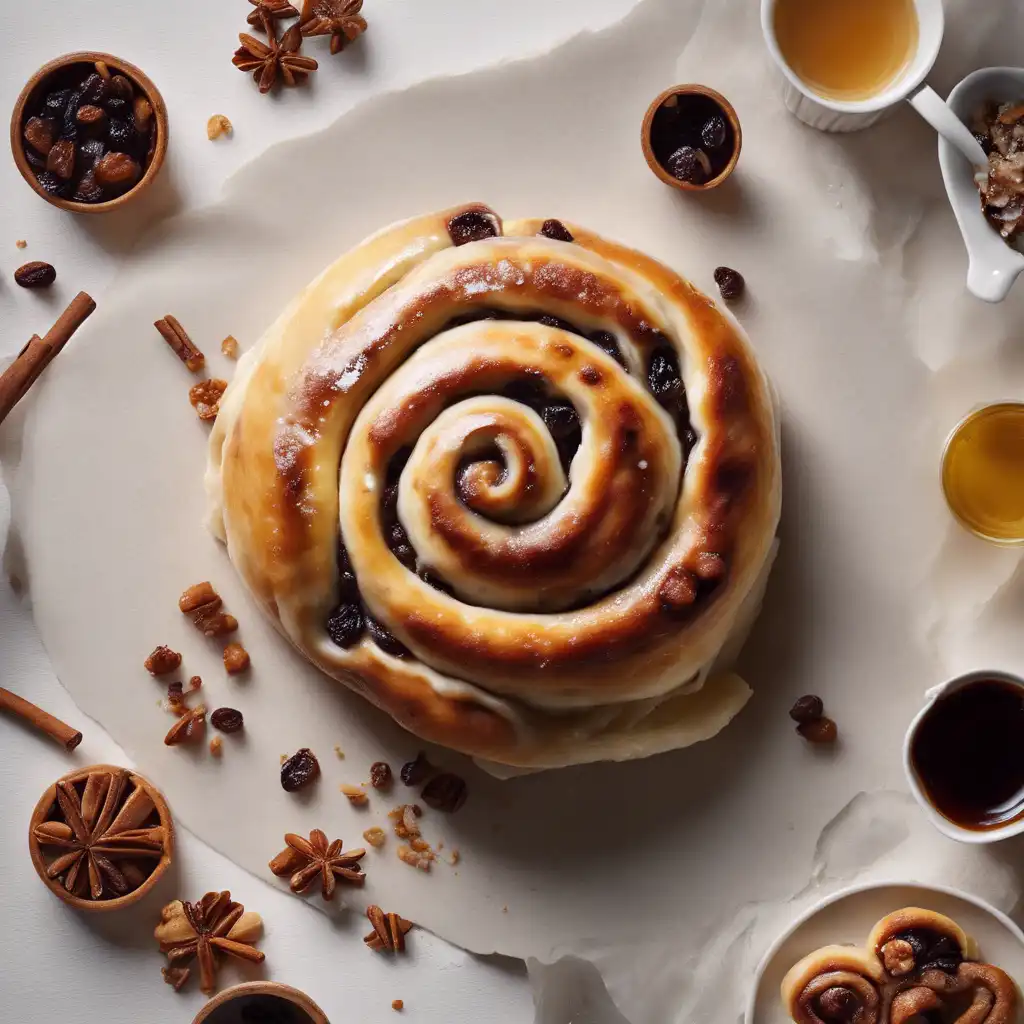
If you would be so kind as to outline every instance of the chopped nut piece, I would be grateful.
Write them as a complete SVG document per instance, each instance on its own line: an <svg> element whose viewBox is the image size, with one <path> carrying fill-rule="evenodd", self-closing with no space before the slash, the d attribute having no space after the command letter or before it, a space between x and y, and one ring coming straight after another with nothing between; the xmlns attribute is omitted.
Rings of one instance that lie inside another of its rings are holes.
<svg viewBox="0 0 1024 1024"><path fill-rule="evenodd" d="M392 809L387 816L394 821L394 832L400 838L406 839L418 837L421 833L417 819L421 813L417 805L404 804Z"/></svg>
<svg viewBox="0 0 1024 1024"><path fill-rule="evenodd" d="M413 928L413 923L394 913L385 914L379 906L370 904L365 912L374 929L370 934L364 937L364 941L372 950L394 952L402 952L406 949L404 936Z"/></svg>
<svg viewBox="0 0 1024 1024"><path fill-rule="evenodd" d="M250 666L250 656L243 646L235 641L226 646L223 652L223 660L225 668L228 674L239 674L245 671Z"/></svg>
<svg viewBox="0 0 1024 1024"><path fill-rule="evenodd" d="M376 848L382 847L386 841L386 834L383 829L378 826L374 826L364 831L362 835L365 841L370 845Z"/></svg>
<svg viewBox="0 0 1024 1024"><path fill-rule="evenodd" d="M161 971L165 983L172 986L176 992L180 990L190 977L191 969L187 967L163 967Z"/></svg>
<svg viewBox="0 0 1024 1024"><path fill-rule="evenodd" d="M208 637L214 637L229 634L238 629L238 621L234 616L220 611L218 607L202 606L193 615L192 621L196 627Z"/></svg>
<svg viewBox="0 0 1024 1024"><path fill-rule="evenodd" d="M219 411L219 403L227 387L227 383L224 379L212 378L198 382L189 389L189 400L201 420L207 421L215 419Z"/></svg>
<svg viewBox="0 0 1024 1024"><path fill-rule="evenodd" d="M404 1008L404 1003L402 999L394 999L391 1005L393 1010L398 1011L402 1011Z"/></svg>
<svg viewBox="0 0 1024 1024"><path fill-rule="evenodd" d="M164 744L170 746L177 745L200 735L205 725L206 707L201 704L191 709L187 709L169 730L164 739Z"/></svg>
<svg viewBox="0 0 1024 1024"><path fill-rule="evenodd" d="M297 834L287 833L284 838L287 847L271 861L269 866L276 875L291 873L290 886L293 893L306 892L318 878L321 883L323 900L332 901L335 891L336 879L362 886L366 879L359 862L365 855L365 850L357 849L342 853L343 845L340 839L329 843L323 830L314 829L307 840ZM289 850L298 856L288 857Z"/></svg>
<svg viewBox="0 0 1024 1024"><path fill-rule="evenodd" d="M390 788L392 781L392 772L390 766L385 762L378 761L371 765L370 772L370 781L372 786L376 789Z"/></svg>
<svg viewBox="0 0 1024 1024"><path fill-rule="evenodd" d="M396 854L401 861L428 873L431 869L431 864L437 858L430 852L413 850L410 846L400 846Z"/></svg>
<svg viewBox="0 0 1024 1024"><path fill-rule="evenodd" d="M233 131L233 127L231 122L226 116L219 114L215 114L208 119L207 126L207 136L210 141L215 140L225 135L231 135Z"/></svg>
<svg viewBox="0 0 1024 1024"><path fill-rule="evenodd" d="M368 796L360 787L347 784L342 784L339 789L347 798L353 806L364 806L368 804Z"/></svg>
<svg viewBox="0 0 1024 1024"><path fill-rule="evenodd" d="M27 241L23 240L24 239L16 240L16 247L20 249L25 249L27 246Z"/></svg>
<svg viewBox="0 0 1024 1024"><path fill-rule="evenodd" d="M221 600L209 581L205 581L188 588L179 599L179 608L182 613L188 614L205 605L215 602L219 604Z"/></svg>
<svg viewBox="0 0 1024 1024"><path fill-rule="evenodd" d="M165 674L178 668L182 660L182 655L166 646L158 646L144 662L144 666L148 672L154 676Z"/></svg>
<svg viewBox="0 0 1024 1024"><path fill-rule="evenodd" d="M229 335L222 340L221 349L223 355L230 359L237 359L239 354L239 342L231 335Z"/></svg>
<svg viewBox="0 0 1024 1024"><path fill-rule="evenodd" d="M223 739L219 736L215 736L210 740L209 747L211 755L218 757L222 756L223 746Z"/></svg>
<svg viewBox="0 0 1024 1024"><path fill-rule="evenodd" d="M189 371L195 373L202 369L205 364L205 356L194 344L177 319L170 314L166 314L162 319L155 321L154 325L166 342L184 363Z"/></svg>
<svg viewBox="0 0 1024 1024"><path fill-rule="evenodd" d="M902 939L892 939L884 944L880 951L884 965L889 974L896 976L901 976L909 973L915 968L915 961L914 950L910 943Z"/></svg>

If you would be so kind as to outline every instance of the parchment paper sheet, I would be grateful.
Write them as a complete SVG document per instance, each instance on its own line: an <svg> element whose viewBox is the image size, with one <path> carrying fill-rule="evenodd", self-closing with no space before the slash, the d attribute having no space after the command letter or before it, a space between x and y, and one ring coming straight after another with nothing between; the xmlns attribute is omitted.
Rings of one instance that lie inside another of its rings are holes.
<svg viewBox="0 0 1024 1024"><path fill-rule="evenodd" d="M184 396L190 382L151 328L154 318L173 311L208 354L214 374L231 372L217 345L228 332L251 344L294 292L344 249L381 225L417 212L480 198L506 216L539 215L572 219L661 257L713 295L712 269L729 264L746 275L751 296L737 309L777 387L782 405L785 478L781 554L742 667L756 694L737 721L710 744L640 763L602 766L497 782L443 751L431 755L469 778L471 799L457 816L424 818L427 837L461 849L462 863L423 875L395 861L394 846L368 856L369 884L350 903L382 902L468 949L535 958L541 1003L556 1007L559 980L538 965L571 955L596 964L618 1008L632 1024L737 1020L755 964L779 928L820 892L871 873L964 885L1012 911L1020 891L1011 844L991 850L958 848L928 829L905 792L900 765L901 737L926 688L958 668L988 663L1024 670L1020 557L974 542L950 522L936 480L943 435L976 402L1024 392L1023 290L999 307L984 307L964 292L965 257L942 191L932 135L909 109L852 138L819 134L795 122L781 106L751 0L644 0L623 23L529 61L417 87L360 107L324 133L269 152L239 174L216 207L169 223L145 241L92 320L47 373L21 438L6 437L16 510L7 563L27 581L44 641L63 682L164 790L179 818L211 844L262 876L284 833L321 827L352 845L402 794L359 813L337 792L337 783L362 781L372 760L405 761L420 744L297 658L261 619L203 525L204 432ZM643 162L637 138L646 103L668 83L701 80L730 96L744 125L744 152L732 181L707 197L680 196L657 181ZM185 672L203 675L208 702L242 708L246 737L226 739L223 761L160 743L169 721L140 662L160 642L185 652ZM947 42L933 82L943 90L976 65L1014 62L1024 42L1024 13L1012 2L979 5L949 4ZM174 606L184 586L211 577L238 618L255 667L250 681L226 680L215 648L193 631ZM835 751L812 750L795 736L785 709L801 692L821 693L843 736ZM277 783L279 756L305 745L319 753L325 776L309 798L285 794Z"/></svg>

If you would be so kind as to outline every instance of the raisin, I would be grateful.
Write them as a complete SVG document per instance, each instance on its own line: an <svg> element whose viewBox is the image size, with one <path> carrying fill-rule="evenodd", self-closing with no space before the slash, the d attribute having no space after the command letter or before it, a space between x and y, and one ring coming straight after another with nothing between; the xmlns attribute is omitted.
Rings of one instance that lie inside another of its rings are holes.
<svg viewBox="0 0 1024 1024"><path fill-rule="evenodd" d="M421 797L426 804L436 810L449 813L453 813L460 809L464 804L468 795L465 781L455 774L446 772L435 776L422 790Z"/></svg>
<svg viewBox="0 0 1024 1024"><path fill-rule="evenodd" d="M651 393L662 406L668 408L674 405L683 391L683 387L677 355L673 349L666 346L655 350L652 354L648 370L648 382Z"/></svg>
<svg viewBox="0 0 1024 1024"><path fill-rule="evenodd" d="M107 131L107 139L109 147L113 150L124 153L135 145L135 134L129 122L121 118L111 117Z"/></svg>
<svg viewBox="0 0 1024 1024"><path fill-rule="evenodd" d="M41 155L31 148L25 148L23 151L29 165L38 171L45 170L46 165L46 161L45 157Z"/></svg>
<svg viewBox="0 0 1024 1024"><path fill-rule="evenodd" d="M309 748L301 748L281 765L281 783L284 790L288 792L294 792L305 787L315 780L320 775L320 768L317 758Z"/></svg>
<svg viewBox="0 0 1024 1024"><path fill-rule="evenodd" d="M378 761L371 765L370 772L370 781L372 786L376 789L381 789L390 787L393 778L390 766L385 762Z"/></svg>
<svg viewBox="0 0 1024 1024"><path fill-rule="evenodd" d="M849 988L838 986L834 986L824 990L817 998L817 1009L821 1017L828 1021L841 1022L853 1021L861 1009L861 1004L855 993Z"/></svg>
<svg viewBox="0 0 1024 1024"><path fill-rule="evenodd" d="M407 535L401 523L396 521L390 527L388 533L388 547L403 566L411 571L415 571L416 565L416 553L409 543Z"/></svg>
<svg viewBox="0 0 1024 1024"><path fill-rule="evenodd" d="M81 91L75 91L71 95L64 111L60 134L60 138L73 141L77 140L78 135L77 112L82 103Z"/></svg>
<svg viewBox="0 0 1024 1024"><path fill-rule="evenodd" d="M833 743L837 738L837 727L834 721L826 717L822 717L812 721L803 723L797 726L797 732L808 741L815 744L826 744Z"/></svg>
<svg viewBox="0 0 1024 1024"><path fill-rule="evenodd" d="M451 596L454 595L454 589L440 575L429 569L425 569L419 572L420 578L426 583L433 588Z"/></svg>
<svg viewBox="0 0 1024 1024"><path fill-rule="evenodd" d="M110 114L112 118L126 118L130 110L129 104L125 100L118 98L111 98L106 101L104 105L106 111Z"/></svg>
<svg viewBox="0 0 1024 1024"><path fill-rule="evenodd" d="M23 137L36 153L46 157L54 144L56 128L55 122L49 119L37 117L31 117L25 124L23 131Z"/></svg>
<svg viewBox="0 0 1024 1024"><path fill-rule="evenodd" d="M95 134L101 134L107 122L107 115L102 108L92 105L84 105L78 108L76 119L79 126L85 131L89 131Z"/></svg>
<svg viewBox="0 0 1024 1024"><path fill-rule="evenodd" d="M589 340L614 359L618 363L623 366L625 365L623 357L617 341L614 335L607 331L599 330L589 334Z"/></svg>
<svg viewBox="0 0 1024 1024"><path fill-rule="evenodd" d="M377 646L386 653L399 658L406 657L410 652L385 626L371 616L367 614L366 619L366 626L370 637Z"/></svg>
<svg viewBox="0 0 1024 1024"><path fill-rule="evenodd" d="M929 942L929 937L927 933L921 929L911 929L898 934L893 938L907 942L911 947L914 956L915 964L922 962L925 958Z"/></svg>
<svg viewBox="0 0 1024 1024"><path fill-rule="evenodd" d="M566 242L574 242L574 237L559 220L552 219L544 220L540 233L541 235L554 240L558 240Z"/></svg>
<svg viewBox="0 0 1024 1024"><path fill-rule="evenodd" d="M400 772L400 778L405 786L415 786L426 780L435 770L426 757L425 752L419 751L415 759L404 764Z"/></svg>
<svg viewBox="0 0 1024 1024"><path fill-rule="evenodd" d="M349 648L359 641L364 631L365 621L361 607L355 603L345 603L340 605L327 620L326 628L332 642L343 648Z"/></svg>
<svg viewBox="0 0 1024 1024"><path fill-rule="evenodd" d="M75 162L75 146L73 142L67 139L61 139L52 146L47 157L47 170L51 172L64 181L69 181L73 175Z"/></svg>
<svg viewBox="0 0 1024 1024"><path fill-rule="evenodd" d="M458 246L496 236L499 232L492 216L488 216L480 211L470 210L457 215L448 222L448 231L454 245Z"/></svg>
<svg viewBox="0 0 1024 1024"><path fill-rule="evenodd" d="M820 697L813 695L806 695L797 699L789 711L790 716L796 723L805 723L820 719L823 715L823 703Z"/></svg>
<svg viewBox="0 0 1024 1024"><path fill-rule="evenodd" d="M671 153L667 159L665 165L670 174L677 180L693 184L702 184L707 180L708 172L704 165L710 166L706 156L699 150L690 146L682 146Z"/></svg>
<svg viewBox="0 0 1024 1024"><path fill-rule="evenodd" d="M238 710L226 707L222 707L213 711L210 717L210 721L213 727L224 733L234 733L243 729L244 721L242 713Z"/></svg>
<svg viewBox="0 0 1024 1024"><path fill-rule="evenodd" d="M725 144L727 135L727 128L725 120L721 115L716 114L709 118L701 127L700 134L702 145L705 150L717 150Z"/></svg>
<svg viewBox="0 0 1024 1024"><path fill-rule="evenodd" d="M721 265L714 270L714 279L719 288L722 299L731 300L739 298L745 290L745 280L739 272Z"/></svg>
<svg viewBox="0 0 1024 1024"><path fill-rule="evenodd" d="M557 317L549 315L543 315L538 318L538 323L548 327L557 328L570 333L577 334L581 333L572 324L567 321Z"/></svg>
<svg viewBox="0 0 1024 1024"><path fill-rule="evenodd" d="M126 103L131 102L134 98L134 89L130 80L123 75L118 74L111 77L106 83L106 87L108 102L115 100L120 100Z"/></svg>
<svg viewBox="0 0 1024 1024"><path fill-rule="evenodd" d="M107 96L107 82L99 74L94 72L84 80L79 88L82 95L82 102L93 106L101 104Z"/></svg>
<svg viewBox="0 0 1024 1024"><path fill-rule="evenodd" d="M45 116L62 120L72 95L72 89L63 89L51 93L46 96L44 103L44 112Z"/></svg>
<svg viewBox="0 0 1024 1024"><path fill-rule="evenodd" d="M90 168L108 151L103 141L99 139L86 139L78 146L78 155L84 165Z"/></svg>
<svg viewBox="0 0 1024 1024"><path fill-rule="evenodd" d="M16 270L14 274L15 282L23 288L40 288L52 285L56 277L56 272L53 266L45 262L35 261L23 265Z"/></svg>
<svg viewBox="0 0 1024 1024"><path fill-rule="evenodd" d="M148 134L150 128L153 111L151 103L143 96L137 96L133 102L132 121L135 132L140 135L144 135Z"/></svg>
<svg viewBox="0 0 1024 1024"><path fill-rule="evenodd" d="M564 440L580 430L580 423L578 415L572 404L565 402L554 402L541 409L541 416L548 430L555 441Z"/></svg>
<svg viewBox="0 0 1024 1024"><path fill-rule="evenodd" d="M43 171L37 175L37 180L47 194L56 197L62 197L66 192L68 187L68 183L49 171Z"/></svg>
<svg viewBox="0 0 1024 1024"><path fill-rule="evenodd" d="M104 188L114 191L124 191L137 181L141 173L141 167L133 158L124 153L108 152L97 163L94 170L97 182Z"/></svg>

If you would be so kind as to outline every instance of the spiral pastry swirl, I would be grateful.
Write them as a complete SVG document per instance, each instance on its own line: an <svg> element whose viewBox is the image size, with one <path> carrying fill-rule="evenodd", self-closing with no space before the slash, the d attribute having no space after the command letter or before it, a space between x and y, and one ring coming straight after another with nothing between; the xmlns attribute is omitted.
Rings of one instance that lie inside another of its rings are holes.
<svg viewBox="0 0 1024 1024"><path fill-rule="evenodd" d="M642 756L714 735L741 708L749 693L741 679L716 667L755 614L773 551L781 497L777 434L769 386L740 330L713 303L655 260L558 221L505 223L488 207L471 205L397 224L368 239L333 265L302 293L239 365L213 431L208 476L213 525L246 583L281 631L315 664L361 693L422 737L507 766L537 767Z"/></svg>

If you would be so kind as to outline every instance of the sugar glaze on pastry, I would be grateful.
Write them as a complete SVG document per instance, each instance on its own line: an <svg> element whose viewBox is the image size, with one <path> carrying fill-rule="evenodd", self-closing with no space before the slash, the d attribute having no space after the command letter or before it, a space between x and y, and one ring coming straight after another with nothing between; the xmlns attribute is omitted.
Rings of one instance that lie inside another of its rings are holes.
<svg viewBox="0 0 1024 1024"><path fill-rule="evenodd" d="M493 210L476 204L401 222L371 237L338 260L300 294L239 366L213 430L207 478L213 525L241 576L278 629L315 665L360 693L421 737L502 765L535 768L645 756L712 737L742 708L750 690L723 665L755 616L772 559L780 507L780 463L772 395L747 340L733 320L665 265L573 225L536 220L504 223Z"/></svg>
<svg viewBox="0 0 1024 1024"><path fill-rule="evenodd" d="M1017 1018L1018 992L1014 981L997 966L977 962L978 950L973 940L949 917L927 909L908 906L883 917L872 929L864 947L829 945L809 953L786 973L781 986L782 1001L795 1024L908 1024L915 1019L954 1024L1012 1024Z"/></svg>

